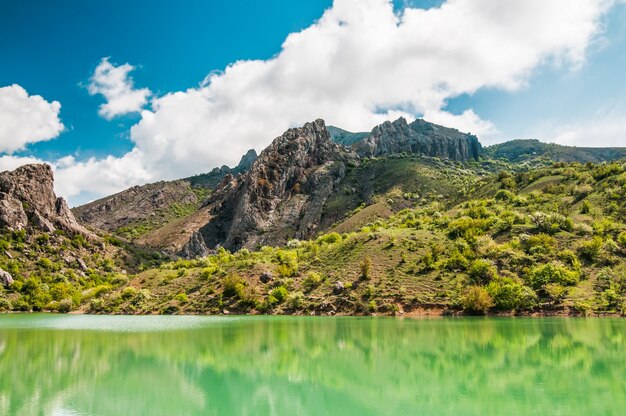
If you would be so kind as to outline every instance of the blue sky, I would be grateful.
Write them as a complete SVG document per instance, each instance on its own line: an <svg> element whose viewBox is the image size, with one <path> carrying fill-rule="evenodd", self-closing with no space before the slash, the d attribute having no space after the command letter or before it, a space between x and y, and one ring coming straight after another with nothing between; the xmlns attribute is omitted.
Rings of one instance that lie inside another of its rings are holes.
<svg viewBox="0 0 626 416"><path fill-rule="evenodd" d="M573 8L567 0L504 0L502 9L487 0L395 1L392 9L386 0L229 1L82 1L0 0L0 87L20 86L3 92L10 97L0 109L0 117L15 118L4 131L0 127L0 168L8 169L33 160L51 162L58 178L57 190L75 204L138 184L204 172L220 164L233 164L247 148L262 148L286 128L317 117L350 130L368 130L381 120L399 116L424 118L478 134L484 144L516 138L533 138L573 145L626 145L626 84L623 73L626 66L626 7L623 1L582 0ZM98 108L113 101L101 86L120 81L125 89L116 96L125 107L106 118ZM114 70L127 63L129 69L95 87L95 72L106 57ZM38 120L47 120L45 131L34 129L19 105L45 112ZM138 105L128 104L126 94L145 90ZM36 95L44 101L32 107ZM61 110L51 108L56 100Z"/></svg>

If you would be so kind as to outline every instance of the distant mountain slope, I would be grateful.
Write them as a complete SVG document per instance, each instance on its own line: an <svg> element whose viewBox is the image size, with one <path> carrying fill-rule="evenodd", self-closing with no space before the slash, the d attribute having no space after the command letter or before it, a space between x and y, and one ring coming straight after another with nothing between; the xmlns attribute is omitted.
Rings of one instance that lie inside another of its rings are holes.
<svg viewBox="0 0 626 416"><path fill-rule="evenodd" d="M484 149L484 155L496 159L504 159L512 163L518 163L543 158L559 162L577 162L584 163L589 162L598 163L622 159L626 159L626 147L620 148L609 148L575 147L541 142L537 140L514 140L490 146Z"/></svg>
<svg viewBox="0 0 626 416"><path fill-rule="evenodd" d="M175 220L194 213L202 204L210 194L211 190L217 186L226 175L237 175L245 172L256 158L255 150L250 150L242 158L239 164L234 168L224 166L214 169L210 172L179 180L158 182L141 186L136 186L115 194L72 209L76 216L80 221L90 226L107 231L114 232L124 237L134 239Z"/></svg>
<svg viewBox="0 0 626 416"><path fill-rule="evenodd" d="M326 126L332 140L337 143L341 144L345 146L350 146L359 141L369 136L370 133L366 132L358 132L354 133L337 127L331 126Z"/></svg>

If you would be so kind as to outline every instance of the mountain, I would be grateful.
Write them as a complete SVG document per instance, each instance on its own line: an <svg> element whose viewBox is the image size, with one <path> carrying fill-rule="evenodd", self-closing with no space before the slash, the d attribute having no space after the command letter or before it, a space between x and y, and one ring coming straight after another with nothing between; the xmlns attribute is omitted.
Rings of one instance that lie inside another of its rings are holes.
<svg viewBox="0 0 626 416"><path fill-rule="evenodd" d="M21 230L31 228L47 232L53 232L57 230L73 235L80 235L91 238L96 238L93 234L79 224L63 198L57 198L54 192L53 174L50 166L45 164L33 164L22 166L13 171L0 172L0 226L13 230Z"/></svg>
<svg viewBox="0 0 626 416"><path fill-rule="evenodd" d="M162 181L141 186L136 186L111 196L106 197L72 209L77 218L82 222L98 229L115 233L123 237L131 239L138 238L153 230L164 226L175 220L192 214L203 204L213 188L217 186L226 175L237 175L246 171L257 157L256 152L252 149L243 156L239 164L234 168L227 167L215 168L211 172L174 181Z"/></svg>
<svg viewBox="0 0 626 416"><path fill-rule="evenodd" d="M344 175L348 164L357 164L359 159L356 154L332 141L323 120L317 120L300 128L290 129L271 143L258 157L247 173L238 178L227 176L206 204L211 206L212 219L199 232L207 247L223 246L232 249L282 242L294 238L309 238L316 233L324 204Z"/></svg>
<svg viewBox="0 0 626 416"><path fill-rule="evenodd" d="M524 162L528 162L543 159L550 161L562 162L597 163L626 159L626 147L620 148L609 148L575 147L541 142L537 140L513 140L490 146L484 149L484 156L496 159L502 159L516 164Z"/></svg>
<svg viewBox="0 0 626 416"><path fill-rule="evenodd" d="M369 136L369 132L359 132L355 133L333 126L326 126L332 140L337 143L346 146L350 146L363 139Z"/></svg>
<svg viewBox="0 0 626 416"><path fill-rule="evenodd" d="M427 156L445 158L452 160L465 162L471 160L478 160L482 149L477 137L470 134L462 133L457 130L441 126L419 119L409 124L404 118L400 118L393 122L388 121L374 128L369 136L353 143L352 146L361 157L377 156L384 156L402 153L418 154Z"/></svg>
<svg viewBox="0 0 626 416"><path fill-rule="evenodd" d="M518 141L483 149L474 136L416 119L412 124L401 119L380 125L358 138L351 133L327 128L321 119L287 131L276 139L258 156L250 151L236 168L223 167L195 177L137 187L75 210L93 229L93 233L79 225L63 200L54 196L52 170L46 165L30 165L0 175L0 311L78 311L94 313L157 313L406 314L410 315L467 313L522 314L626 314L626 162L606 160L620 157L622 149L578 149ZM555 162L565 155L576 155L575 162ZM592 156L603 163L578 163ZM349 147L336 142L338 133Z"/></svg>

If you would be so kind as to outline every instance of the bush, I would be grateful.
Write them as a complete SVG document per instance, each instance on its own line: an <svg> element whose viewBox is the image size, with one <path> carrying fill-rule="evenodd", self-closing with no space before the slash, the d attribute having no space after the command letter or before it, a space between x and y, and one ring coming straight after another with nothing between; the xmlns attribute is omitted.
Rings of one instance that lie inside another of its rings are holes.
<svg viewBox="0 0 626 416"><path fill-rule="evenodd" d="M545 290L549 297L553 300L555 304L561 303L564 298L568 295L569 289L556 283L551 283L546 285L545 286Z"/></svg>
<svg viewBox="0 0 626 416"><path fill-rule="evenodd" d="M511 192L504 189L500 189L502 190L497 191L494 197L496 201L502 201L509 202L513 200L514 196Z"/></svg>
<svg viewBox="0 0 626 416"><path fill-rule="evenodd" d="M71 299L64 299L59 302L59 303L57 307L57 311L60 313L67 313L71 311L73 307L73 303Z"/></svg>
<svg viewBox="0 0 626 416"><path fill-rule="evenodd" d="M487 283L493 279L497 276L497 270L495 266L490 261L482 259L478 259L469 264L468 274L470 279L475 283Z"/></svg>
<svg viewBox="0 0 626 416"><path fill-rule="evenodd" d="M579 272L570 270L563 266L557 263L549 263L547 264L539 265L534 267L529 271L527 276L529 283L533 289L537 290L542 289L547 285L553 283L565 286L571 286L578 283L580 276Z"/></svg>
<svg viewBox="0 0 626 416"><path fill-rule="evenodd" d="M466 257L458 251L455 251L445 262L445 268L452 271L463 271L467 269L469 263Z"/></svg>
<svg viewBox="0 0 626 416"><path fill-rule="evenodd" d="M4 298L0 298L0 311L8 311L12 309L12 305L10 301L8 299Z"/></svg>
<svg viewBox="0 0 626 416"><path fill-rule="evenodd" d="M308 273L303 282L303 285L306 291L311 291L317 287L322 283L323 279L321 275L318 273L312 271Z"/></svg>
<svg viewBox="0 0 626 416"><path fill-rule="evenodd" d="M371 275L372 260L369 257L365 257L360 263L359 268L360 266L361 278L365 280L370 279Z"/></svg>
<svg viewBox="0 0 626 416"><path fill-rule="evenodd" d="M301 308L304 303L304 295L303 293L298 291L290 294L287 297L287 305L292 309L297 309Z"/></svg>
<svg viewBox="0 0 626 416"><path fill-rule="evenodd" d="M596 235L592 240L581 242L578 247L578 253L580 257L586 261L593 263L597 260L600 255L602 248L604 242L602 238Z"/></svg>
<svg viewBox="0 0 626 416"><path fill-rule="evenodd" d="M531 236L525 235L521 235L520 242L523 250L532 255L539 254L549 254L555 249L556 245L556 240L552 237L543 233Z"/></svg>
<svg viewBox="0 0 626 416"><path fill-rule="evenodd" d="M186 293L181 293L183 292L179 293L173 298L176 300L181 303L187 303L188 301L188 297Z"/></svg>
<svg viewBox="0 0 626 416"><path fill-rule="evenodd" d="M271 291L270 292L269 296L274 298L277 302L277 303L281 303L285 301L288 295L288 291L283 285L277 287Z"/></svg>
<svg viewBox="0 0 626 416"><path fill-rule="evenodd" d="M618 237L618 242L621 247L625 249L626 249L626 232L621 232Z"/></svg>
<svg viewBox="0 0 626 416"><path fill-rule="evenodd" d="M224 279L223 284L223 295L226 297L234 297L238 299L243 298L244 294L244 287L245 287L243 279L239 275L235 274L231 274Z"/></svg>
<svg viewBox="0 0 626 416"><path fill-rule="evenodd" d="M333 233L326 234L319 237L318 237L316 241L320 243L327 244L333 244L339 241L342 239L340 234L336 232L331 232Z"/></svg>
<svg viewBox="0 0 626 416"><path fill-rule="evenodd" d="M530 288L523 285L519 280L508 277L498 277L489 283L486 289L493 299L494 305L497 309L507 310L524 309L529 309L535 306L537 297L534 291Z"/></svg>
<svg viewBox="0 0 626 416"><path fill-rule="evenodd" d="M129 286L122 291L121 296L123 300L128 300L134 297L137 293L137 289L131 286Z"/></svg>
<svg viewBox="0 0 626 416"><path fill-rule="evenodd" d="M562 230L565 231L571 231L573 228L573 224L572 220L560 214L554 213L550 214L546 214L542 212L536 212L530 217L538 230L545 233L554 234Z"/></svg>
<svg viewBox="0 0 626 416"><path fill-rule="evenodd" d="M477 286L471 286L464 294L461 299L461 305L464 309L468 311L482 313L486 313L494 304L493 300L490 294L483 287Z"/></svg>

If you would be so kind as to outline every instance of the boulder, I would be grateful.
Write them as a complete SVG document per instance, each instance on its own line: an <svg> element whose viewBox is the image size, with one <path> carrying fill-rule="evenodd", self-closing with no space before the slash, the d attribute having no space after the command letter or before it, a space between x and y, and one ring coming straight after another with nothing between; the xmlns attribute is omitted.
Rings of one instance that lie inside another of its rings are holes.
<svg viewBox="0 0 626 416"><path fill-rule="evenodd" d="M0 285L2 285L6 287L8 287L13 284L14 280L11 274L4 270L0 268Z"/></svg>

